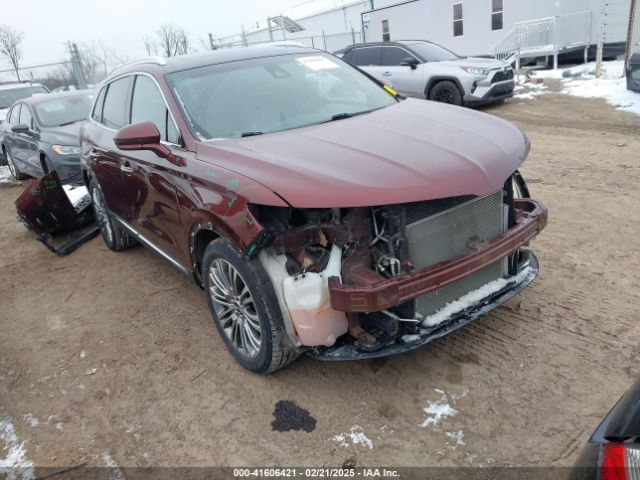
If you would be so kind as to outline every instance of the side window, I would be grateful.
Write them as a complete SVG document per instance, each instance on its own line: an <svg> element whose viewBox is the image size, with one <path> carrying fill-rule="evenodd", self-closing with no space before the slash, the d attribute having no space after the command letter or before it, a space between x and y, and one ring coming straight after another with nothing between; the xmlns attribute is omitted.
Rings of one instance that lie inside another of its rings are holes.
<svg viewBox="0 0 640 480"><path fill-rule="evenodd" d="M503 29L503 0L491 0L491 29L494 31Z"/></svg>
<svg viewBox="0 0 640 480"><path fill-rule="evenodd" d="M154 81L147 76L139 75L136 77L132 99L131 112L131 123L137 123L146 121L150 121L154 123L160 132L162 140L177 144L179 136L172 118L169 112L163 97Z"/></svg>
<svg viewBox="0 0 640 480"><path fill-rule="evenodd" d="M23 104L20 113L19 121L18 123L27 125L31 128L33 128L32 121L32 116L30 110L27 105Z"/></svg>
<svg viewBox="0 0 640 480"><path fill-rule="evenodd" d="M109 84L104 103L102 119L102 123L108 128L118 129L127 124L127 109L129 89L132 77L125 77Z"/></svg>
<svg viewBox="0 0 640 480"><path fill-rule="evenodd" d="M12 110L10 115L9 122L10 124L14 125L19 123L19 117L21 104L19 104L14 106Z"/></svg>
<svg viewBox="0 0 640 480"><path fill-rule="evenodd" d="M342 61L343 60L349 63L352 63L354 52L354 50L353 49L349 49L342 57Z"/></svg>
<svg viewBox="0 0 640 480"><path fill-rule="evenodd" d="M411 54L403 49L398 47L383 47L382 49L381 66L399 66L402 61L408 58L414 58Z"/></svg>
<svg viewBox="0 0 640 480"><path fill-rule="evenodd" d="M453 11L453 36L463 36L463 3L459 2L452 5Z"/></svg>
<svg viewBox="0 0 640 480"><path fill-rule="evenodd" d="M382 40L385 41L390 41L390 37L389 22L386 18L381 22L382 26Z"/></svg>
<svg viewBox="0 0 640 480"><path fill-rule="evenodd" d="M105 94L107 87L103 87L101 90L97 99L91 116L96 122L101 123L102 119L102 113L104 101Z"/></svg>
<svg viewBox="0 0 640 480"><path fill-rule="evenodd" d="M362 47L364 48L359 48L354 51L354 55L352 63L358 66L380 66L381 47Z"/></svg>

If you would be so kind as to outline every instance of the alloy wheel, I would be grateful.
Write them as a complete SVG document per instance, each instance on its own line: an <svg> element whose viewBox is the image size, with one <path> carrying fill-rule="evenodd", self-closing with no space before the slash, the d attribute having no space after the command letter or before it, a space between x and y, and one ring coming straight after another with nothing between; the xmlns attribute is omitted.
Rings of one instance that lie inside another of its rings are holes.
<svg viewBox="0 0 640 480"><path fill-rule="evenodd" d="M110 219L108 215L102 194L98 188L93 188L92 197L95 215L102 233L104 237L109 243L113 243L114 239L114 234Z"/></svg>
<svg viewBox="0 0 640 480"><path fill-rule="evenodd" d="M254 299L246 283L239 272L231 263L221 258L213 259L209 269L209 292L216 315L216 319L230 342L238 352L247 357L254 358L258 355L262 341L262 330Z"/></svg>

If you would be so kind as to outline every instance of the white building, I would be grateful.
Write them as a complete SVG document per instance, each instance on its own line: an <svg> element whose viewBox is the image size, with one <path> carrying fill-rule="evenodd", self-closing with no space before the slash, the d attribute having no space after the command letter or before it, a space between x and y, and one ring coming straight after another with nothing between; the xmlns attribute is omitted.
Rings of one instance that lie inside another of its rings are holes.
<svg viewBox="0 0 640 480"><path fill-rule="evenodd" d="M630 0L620 0L613 2L602 0L413 0L401 2L394 0L375 0L375 8L362 13L366 42L400 39L423 39L438 43L462 55L471 56L484 56L504 53L517 48L523 50L536 48L546 50L546 54L552 54L555 48L561 53L578 50L582 47L596 45L602 25L607 45L625 44Z"/></svg>
<svg viewBox="0 0 640 480"><path fill-rule="evenodd" d="M232 36L213 39L218 46L243 46L273 41L294 40L304 44L329 51L335 51L353 43L408 39L431 40L464 56L494 56L514 60L514 51L521 57L572 54L582 56L586 47L592 47L591 56L602 30L605 44L618 48L614 53L622 53L626 37L630 0L490 0L310 0L257 24L256 28Z"/></svg>

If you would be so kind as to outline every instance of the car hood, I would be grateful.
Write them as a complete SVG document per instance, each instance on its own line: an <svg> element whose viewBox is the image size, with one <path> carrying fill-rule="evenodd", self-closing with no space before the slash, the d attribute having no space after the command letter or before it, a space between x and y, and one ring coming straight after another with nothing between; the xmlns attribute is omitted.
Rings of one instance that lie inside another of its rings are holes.
<svg viewBox="0 0 640 480"><path fill-rule="evenodd" d="M502 189L505 181L522 163L528 151L525 136L516 126L499 118L469 109L421 100L407 99L395 105L365 115L309 127L247 138L202 142L197 149L198 158L248 177L272 190L293 206L299 208L323 208L369 206L404 203L466 195L484 196Z"/></svg>
<svg viewBox="0 0 640 480"><path fill-rule="evenodd" d="M84 122L77 122L72 124L58 127L43 127L41 130L41 141L52 144L71 145L79 145L79 136L80 130Z"/></svg>

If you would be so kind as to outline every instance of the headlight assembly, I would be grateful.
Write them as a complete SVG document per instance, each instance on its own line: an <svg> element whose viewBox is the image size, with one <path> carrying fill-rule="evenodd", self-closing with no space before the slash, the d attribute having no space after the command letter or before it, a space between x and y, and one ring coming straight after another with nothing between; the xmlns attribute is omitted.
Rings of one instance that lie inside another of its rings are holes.
<svg viewBox="0 0 640 480"><path fill-rule="evenodd" d="M52 145L52 149L56 154L63 155L79 155L80 153L80 148L79 146L57 145Z"/></svg>

